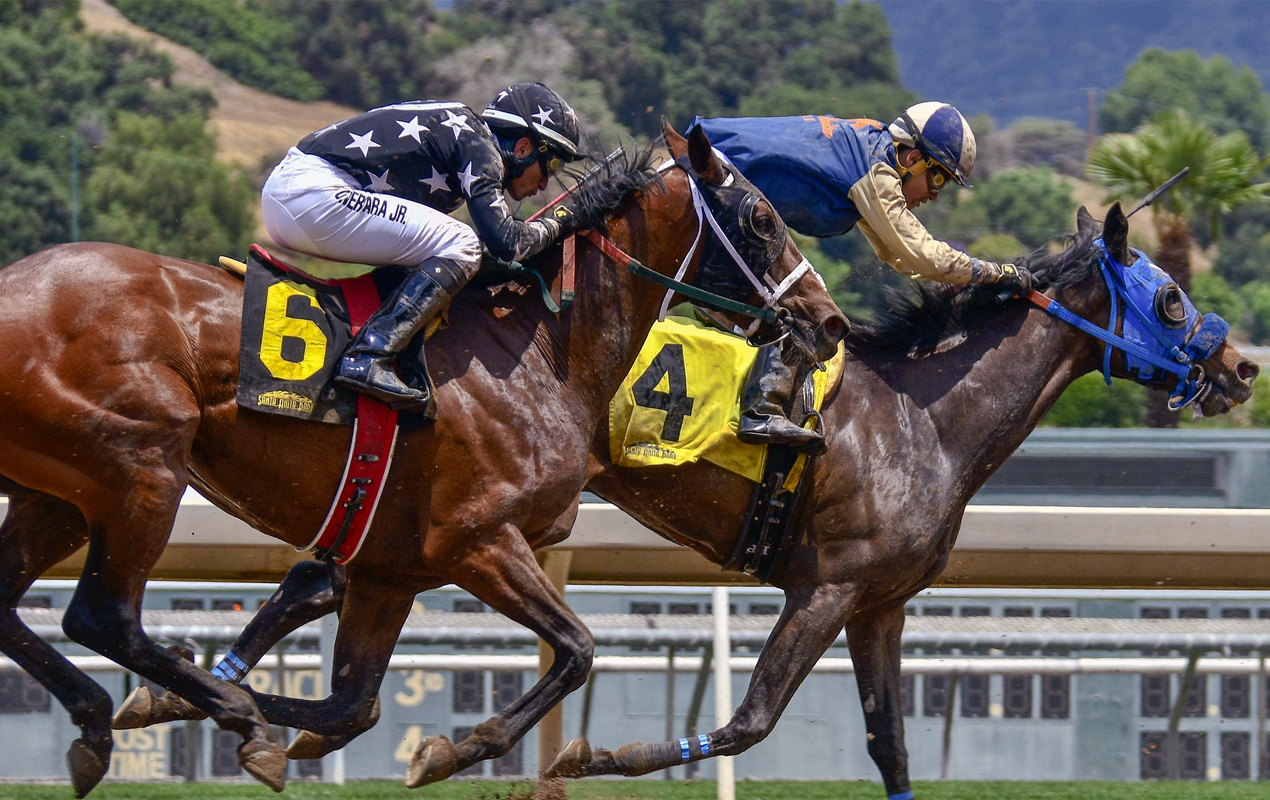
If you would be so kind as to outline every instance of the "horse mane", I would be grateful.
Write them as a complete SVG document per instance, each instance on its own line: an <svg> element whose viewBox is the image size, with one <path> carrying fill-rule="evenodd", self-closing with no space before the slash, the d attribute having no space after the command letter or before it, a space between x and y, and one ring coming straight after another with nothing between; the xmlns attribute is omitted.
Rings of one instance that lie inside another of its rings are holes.
<svg viewBox="0 0 1270 800"><path fill-rule="evenodd" d="M990 284L973 284L953 286L924 281L912 281L912 287L904 290L889 289L873 323L868 325L852 325L845 345L853 354L902 359L920 359L936 351L940 344L951 338L969 333L1024 301L1018 300L1002 304L997 300L998 290ZM1056 237L1017 262L1033 273L1039 285L1062 289L1078 284L1090 276L1096 268L1099 252L1091 244L1096 233L1088 233ZM1062 252L1051 252L1051 245L1063 246Z"/></svg>
<svg viewBox="0 0 1270 800"><path fill-rule="evenodd" d="M577 217L579 229L583 230L602 227L615 210L634 193L645 189L651 184L663 190L666 186L652 164L657 147L651 144L641 149L630 152L624 148L617 154L605 159L599 160L593 172L581 177L577 187L566 202Z"/></svg>

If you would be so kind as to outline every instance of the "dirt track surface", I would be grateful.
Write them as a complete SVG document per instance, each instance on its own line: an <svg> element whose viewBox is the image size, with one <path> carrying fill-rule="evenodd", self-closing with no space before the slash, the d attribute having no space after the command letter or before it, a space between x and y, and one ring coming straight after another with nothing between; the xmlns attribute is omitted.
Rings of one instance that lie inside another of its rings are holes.
<svg viewBox="0 0 1270 800"><path fill-rule="evenodd" d="M309 132L354 115L362 111L328 102L303 103L285 99L245 86L224 75L196 52L134 25L105 0L82 0L81 16L88 32L102 34L120 34L146 42L172 59L176 67L175 81L211 90L218 106L211 112L210 127L218 142L218 156L223 161L254 169L265 159L279 158L292 145Z"/></svg>

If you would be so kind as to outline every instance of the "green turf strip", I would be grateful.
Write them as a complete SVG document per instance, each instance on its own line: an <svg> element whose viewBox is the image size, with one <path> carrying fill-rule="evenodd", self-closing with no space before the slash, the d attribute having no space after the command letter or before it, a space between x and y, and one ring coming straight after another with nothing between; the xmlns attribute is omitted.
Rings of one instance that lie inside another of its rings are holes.
<svg viewBox="0 0 1270 800"><path fill-rule="evenodd" d="M262 800L381 800L395 798L416 798L420 800L532 800L533 784L525 782L453 780L418 790L409 790L397 781L356 781L340 787L298 781L290 783L282 795L276 795L263 786L251 784L148 784L102 784L89 795L90 800ZM1246 782L1003 782L947 781L915 783L915 800L1238 800L1270 797L1270 784ZM713 781L607 780L571 782L567 786L568 800L714 800L716 788ZM880 784L864 782L816 781L737 781L737 800L886 800ZM73 796L68 785L27 785L1 784L0 800L70 800Z"/></svg>

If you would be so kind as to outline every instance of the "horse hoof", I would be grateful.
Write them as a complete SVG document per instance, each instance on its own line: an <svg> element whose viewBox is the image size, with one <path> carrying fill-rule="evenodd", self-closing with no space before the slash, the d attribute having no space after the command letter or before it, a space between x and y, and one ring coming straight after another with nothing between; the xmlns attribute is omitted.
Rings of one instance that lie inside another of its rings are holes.
<svg viewBox="0 0 1270 800"><path fill-rule="evenodd" d="M112 720L112 729L119 730L141 728L160 723L184 720L200 720L206 718L206 714L179 696L170 692L160 696L156 695L146 686L139 686L124 700Z"/></svg>
<svg viewBox="0 0 1270 800"><path fill-rule="evenodd" d="M409 766L405 783L408 788L415 788L445 779L456 771L458 752L454 744L446 737L442 735L427 738L416 751Z"/></svg>
<svg viewBox="0 0 1270 800"><path fill-rule="evenodd" d="M287 758L293 760L303 760L318 759L339 748L331 744L331 738L305 730L301 730L288 747L286 751Z"/></svg>
<svg viewBox="0 0 1270 800"><path fill-rule="evenodd" d="M592 750L586 739L579 738L571 741L564 747L544 774L544 778L581 778L587 775L586 767L590 764L592 757Z"/></svg>
<svg viewBox="0 0 1270 800"><path fill-rule="evenodd" d="M109 763L110 739L106 740L105 752L101 755L81 738L77 738L72 743L66 754L68 769L76 798L83 798L97 785L107 772Z"/></svg>
<svg viewBox="0 0 1270 800"><path fill-rule="evenodd" d="M277 745L269 741L249 740L238 747L238 760L243 769L275 792L281 792L285 786L287 766L286 753Z"/></svg>

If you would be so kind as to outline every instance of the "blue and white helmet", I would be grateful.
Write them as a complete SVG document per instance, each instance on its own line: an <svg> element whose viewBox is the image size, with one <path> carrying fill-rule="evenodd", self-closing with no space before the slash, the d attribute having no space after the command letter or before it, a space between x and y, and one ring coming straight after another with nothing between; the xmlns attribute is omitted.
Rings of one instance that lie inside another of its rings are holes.
<svg viewBox="0 0 1270 800"><path fill-rule="evenodd" d="M925 157L934 161L946 169L958 184L969 187L968 178L974 167L977 149L975 137L966 119L954 106L940 102L923 102L910 107L889 126L888 130L897 145L905 145L917 148Z"/></svg>

